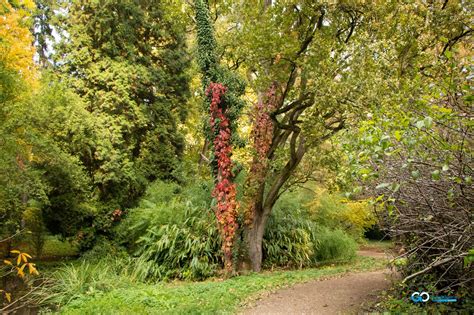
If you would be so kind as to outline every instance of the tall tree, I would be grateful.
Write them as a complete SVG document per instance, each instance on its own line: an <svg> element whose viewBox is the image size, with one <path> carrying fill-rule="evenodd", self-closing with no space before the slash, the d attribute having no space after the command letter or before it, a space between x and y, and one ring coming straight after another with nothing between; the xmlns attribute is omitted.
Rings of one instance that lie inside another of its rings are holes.
<svg viewBox="0 0 474 315"><path fill-rule="evenodd" d="M58 133L71 131L71 126L64 126L64 122L78 116L72 108L68 106L72 102L71 95L53 85L51 88L60 91L63 98L56 98L63 110L60 116L57 110L45 96L45 90L49 90L51 82L42 84L33 59L34 52L33 37L30 32L32 20L31 15L34 9L33 2L25 1L20 5L15 1L2 3L3 17L0 21L0 49L2 53L0 59L0 207L0 235L8 234L25 228L23 221L26 210L41 210L50 204L52 194L69 202L67 205L85 200L87 188L87 179L78 160L66 151L63 144L54 140ZM86 124L82 116L74 127ZM53 124L57 126L55 130L47 128Z"/></svg>
<svg viewBox="0 0 474 315"><path fill-rule="evenodd" d="M35 38L35 43L36 49L38 56L38 63L45 69L49 64L49 56L51 53L52 44L54 39L53 34L53 26L52 26L55 15L55 9L57 9L58 5L56 0L34 0L36 7L33 16L34 22L32 26L32 32Z"/></svg>
<svg viewBox="0 0 474 315"><path fill-rule="evenodd" d="M227 35L229 42L235 43L235 49L229 48L230 62L246 68L253 88L257 91L267 91L263 101L270 119L263 119L266 128L262 128L261 122L265 115L258 119L254 128L255 154L254 161L263 164L257 177L261 179L247 187L252 190L247 201L247 239L252 267L255 271L260 271L262 258L262 242L266 224L274 205L285 189L309 148L315 148L343 128L349 116L362 111L370 105L361 99L369 84L379 77L371 78L370 74L374 60L367 47L371 39L371 16L362 17L369 7L345 4L331 5L309 1L292 1L283 3L278 2L264 10L264 6L252 6L246 3L235 9L237 13L231 23L235 24L234 32ZM268 148L263 152L260 143L264 138ZM269 127L272 133L270 137L264 134ZM251 171L255 172L255 162ZM261 21L256 26L255 20Z"/></svg>
<svg viewBox="0 0 474 315"><path fill-rule="evenodd" d="M33 39L30 28L32 22L31 17L31 13L34 9L34 5L33 1L22 1L22 2L2 0L0 3L0 12L2 15L0 22L0 61L7 67L17 72L29 84L33 86L37 86L38 73L33 62L33 56L35 52L34 46L32 45Z"/></svg>
<svg viewBox="0 0 474 315"><path fill-rule="evenodd" d="M11 1L2 1L0 5L0 12L2 16L0 22L0 140L0 238L8 236L19 229L23 210L26 208L27 194L41 190L37 188L38 177L28 167L31 155L31 146L25 126L25 120L21 114L25 109L28 96L26 92L29 86L37 86L37 74L33 61L34 48L32 44L32 37L29 30L30 12L33 7L33 2L27 2L22 5Z"/></svg>
<svg viewBox="0 0 474 315"><path fill-rule="evenodd" d="M184 146L183 138L179 133L177 124L186 117L186 98L189 94L187 70L189 62L186 51L183 25L169 14L169 10L178 10L171 5L149 1L87 0L74 1L61 11L67 15L58 29L63 34L63 40L56 48L55 59L58 69L71 87L84 99L87 109L94 117L95 137L88 140L77 152L91 177L101 200L116 202L126 207L142 192L147 181L159 178L171 178Z"/></svg>
<svg viewBox="0 0 474 315"><path fill-rule="evenodd" d="M270 98L274 109L270 114L273 132L269 148L265 153L269 167L262 167L258 177L264 177L248 195L246 208L251 212L246 214L250 257L254 271L260 270L262 257L262 240L266 223L276 202L291 182L291 178L310 149L318 153L318 148L339 131L365 117L367 113L382 105L388 106L385 96L404 86L399 77L417 78L417 70L410 61L414 58L431 58L431 51L445 39L444 50L450 47L458 40L472 31L464 17L452 24L446 18L446 12L454 12L458 17L464 5L461 0L447 5L417 2L403 5L395 1L363 3L355 2L342 2L331 4L321 1L295 1L273 2L269 8L268 2L231 4L224 22L228 31L220 39L228 43L223 53L231 68L247 72L251 86L257 94L275 89L275 95ZM260 143L263 137L255 137L255 159L261 160ZM266 129L257 123L254 136ZM403 14L404 10L411 12L413 23Z"/></svg>
<svg viewBox="0 0 474 315"><path fill-rule="evenodd" d="M209 114L209 120L205 124L206 140L212 147L211 165L215 183L213 195L216 199L214 210L222 240L222 248L224 256L225 269L227 273L232 271L233 251L236 233L238 228L237 219L237 212L238 206L236 198L236 186L234 182L234 174L232 158L232 143L238 139L236 132L237 123L243 103L239 98L243 93L245 89L243 82L237 75L220 66L216 51L216 44L213 26L210 17L208 5L202 0L194 1L196 15L198 50L198 61L201 69L203 86L206 97L203 110Z"/></svg>

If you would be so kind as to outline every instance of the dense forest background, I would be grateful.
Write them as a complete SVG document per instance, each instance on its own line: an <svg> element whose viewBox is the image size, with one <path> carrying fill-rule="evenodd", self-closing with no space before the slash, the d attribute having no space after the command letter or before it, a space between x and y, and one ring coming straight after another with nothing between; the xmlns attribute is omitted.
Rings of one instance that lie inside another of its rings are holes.
<svg viewBox="0 0 474 315"><path fill-rule="evenodd" d="M143 282L173 279L201 280L218 274L228 277L244 270L311 267L327 261L353 260L357 248L367 235L394 240L401 249L396 264L402 275L403 291L422 286L443 294L456 293L469 300L474 283L471 265L474 255L472 105L472 4L467 1L342 1L331 3L315 1L207 1L89 0L67 1L43 0L0 0L0 244L6 258L20 245L27 243L35 259L41 259L48 238L66 239L86 263L121 265L117 268ZM65 291L66 283L56 279L39 296ZM64 304L71 296L54 294L53 303Z"/></svg>

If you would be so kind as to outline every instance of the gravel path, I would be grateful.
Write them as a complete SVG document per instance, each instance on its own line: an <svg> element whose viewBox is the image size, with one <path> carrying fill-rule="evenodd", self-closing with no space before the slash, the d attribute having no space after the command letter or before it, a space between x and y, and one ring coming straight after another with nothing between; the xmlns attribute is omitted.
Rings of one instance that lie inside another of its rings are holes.
<svg viewBox="0 0 474 315"><path fill-rule="evenodd" d="M324 280L318 280L296 285L285 289L280 290L256 302L254 306L243 311L242 314L256 314L260 315L267 314L322 314L326 315L333 314L356 314L363 303L376 299L378 293L390 286L390 275L388 270L345 274L337 278L331 278ZM358 253L361 255L374 257L376 254L371 251L362 251ZM377 257L384 258L382 253L380 257L377 252Z"/></svg>

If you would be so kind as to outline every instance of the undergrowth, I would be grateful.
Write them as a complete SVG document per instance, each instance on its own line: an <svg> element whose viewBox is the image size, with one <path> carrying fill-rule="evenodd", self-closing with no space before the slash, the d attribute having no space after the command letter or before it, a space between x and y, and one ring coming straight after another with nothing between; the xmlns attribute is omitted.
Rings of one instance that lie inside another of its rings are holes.
<svg viewBox="0 0 474 315"><path fill-rule="evenodd" d="M201 282L183 282L177 281L169 283L164 282L145 284L135 279L122 269L114 268L106 269L94 266L79 265L73 276L67 266L55 275L57 284L50 288L56 291L54 298L50 299L48 303L68 302L61 310L61 314L157 314L170 313L174 314L223 313L232 312L256 297L261 293L296 283L347 272L373 270L383 268L387 262L367 257L358 257L352 264L334 264L318 268L288 271L277 271L239 276L224 280L216 278ZM71 284L69 277L75 278L80 277L87 281L78 286L76 280ZM107 278L110 283L107 285L102 281ZM76 273L90 273L80 276Z"/></svg>
<svg viewBox="0 0 474 315"><path fill-rule="evenodd" d="M263 250L264 248L264 266L268 268L272 267L307 267L318 263L332 261L348 261L354 258L356 253L357 244L353 238L339 227L335 226L328 227L316 220L315 216L310 207L308 207L308 201L315 197L311 194L297 191L283 195L279 201L275 206L272 214L268 222L264 237ZM337 211L333 202L332 207L326 211Z"/></svg>
<svg viewBox="0 0 474 315"><path fill-rule="evenodd" d="M144 281L179 279L184 280L202 280L217 274L222 267L221 242L212 210L212 200L210 196L211 183L206 181L196 181L185 186L157 181L149 189L137 208L129 210L127 216L120 225L117 231L131 255L131 259L135 265L134 270L136 277ZM276 205L268 223L263 243L264 263L265 268L285 267L294 268L309 267L321 262L332 261L348 261L355 257L356 244L354 240L339 228L329 229L317 223L307 205L314 195L300 192L295 192L283 195ZM103 257L106 252L115 250L105 243L96 253L97 257Z"/></svg>

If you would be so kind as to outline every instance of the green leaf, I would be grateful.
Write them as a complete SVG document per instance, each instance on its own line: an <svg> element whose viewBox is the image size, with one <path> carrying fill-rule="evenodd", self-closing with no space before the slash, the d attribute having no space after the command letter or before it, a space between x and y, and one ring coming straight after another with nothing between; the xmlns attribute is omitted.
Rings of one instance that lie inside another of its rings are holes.
<svg viewBox="0 0 474 315"><path fill-rule="evenodd" d="M430 116L426 116L428 117L425 117L424 121L424 125L426 128L430 128L432 125L433 120Z"/></svg>
<svg viewBox="0 0 474 315"><path fill-rule="evenodd" d="M400 131L398 130L397 129L394 133L394 136L397 141L400 141L402 139L402 135Z"/></svg>
<svg viewBox="0 0 474 315"><path fill-rule="evenodd" d="M390 204L388 206L387 204L387 209L389 216L392 216L393 214L394 206Z"/></svg>
<svg viewBox="0 0 474 315"><path fill-rule="evenodd" d="M376 189L381 189L386 188L390 186L390 183L382 183L378 185L377 184Z"/></svg>
<svg viewBox="0 0 474 315"><path fill-rule="evenodd" d="M379 202L383 201L383 200L385 196L384 194L380 195L375 199L375 202Z"/></svg>
<svg viewBox="0 0 474 315"><path fill-rule="evenodd" d="M436 170L432 172L431 175L432 179L435 180L439 180L440 178L440 173L442 173L438 170Z"/></svg>
<svg viewBox="0 0 474 315"><path fill-rule="evenodd" d="M469 267L474 261L474 249L469 249L467 256L464 257L464 267Z"/></svg>
<svg viewBox="0 0 474 315"><path fill-rule="evenodd" d="M393 192L396 192L400 189L401 185L397 183L397 184L392 185L392 188L391 188Z"/></svg>
<svg viewBox="0 0 474 315"><path fill-rule="evenodd" d="M397 149L396 149L392 151L385 152L383 153L387 156L390 156L401 151L401 149L399 148Z"/></svg>

